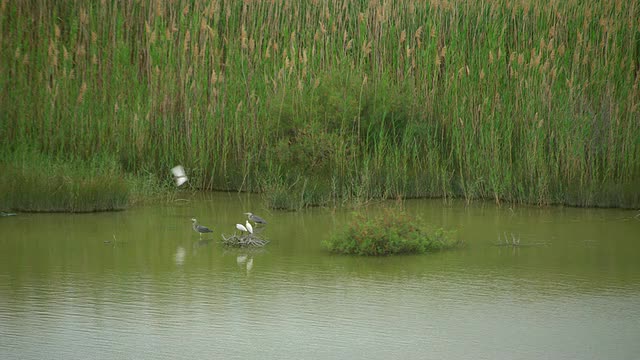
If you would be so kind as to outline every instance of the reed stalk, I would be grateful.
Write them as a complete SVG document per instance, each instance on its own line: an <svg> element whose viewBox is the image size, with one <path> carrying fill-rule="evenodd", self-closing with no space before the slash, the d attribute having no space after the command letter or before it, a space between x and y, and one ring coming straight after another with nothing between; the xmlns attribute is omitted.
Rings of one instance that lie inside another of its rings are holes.
<svg viewBox="0 0 640 360"><path fill-rule="evenodd" d="M174 2L146 1L110 1L0 2L0 135L7 152L25 145L51 157L70 157L88 162L98 153L110 153L125 173L163 175L177 163L185 165L196 188L261 192L272 206L292 208L374 198L417 197L459 197L521 203L627 207L640 207L640 115L639 102L640 6L637 1L574 2L501 0L481 3L454 0L409 2L397 0L350 2L333 0L324 2L200 0Z"/></svg>

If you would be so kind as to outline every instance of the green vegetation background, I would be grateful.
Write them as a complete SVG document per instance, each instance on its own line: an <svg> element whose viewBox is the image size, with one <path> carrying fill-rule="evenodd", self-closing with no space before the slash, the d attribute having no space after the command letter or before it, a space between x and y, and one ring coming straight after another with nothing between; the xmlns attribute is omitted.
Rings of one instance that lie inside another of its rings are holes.
<svg viewBox="0 0 640 360"><path fill-rule="evenodd" d="M183 163L191 176L191 186L202 189L262 192L271 207L290 208L395 197L458 197L524 203L640 207L640 6L638 1L348 1L146 1L0 1L0 147L5 165L22 171L1 177L4 207L14 207L22 202L17 194L34 190L8 178L30 178L65 177L64 163L71 163L89 178L103 164L100 176L167 176L169 167ZM123 189L104 177L104 185L115 192L114 204L121 204ZM37 168L49 158L62 165Z"/></svg>

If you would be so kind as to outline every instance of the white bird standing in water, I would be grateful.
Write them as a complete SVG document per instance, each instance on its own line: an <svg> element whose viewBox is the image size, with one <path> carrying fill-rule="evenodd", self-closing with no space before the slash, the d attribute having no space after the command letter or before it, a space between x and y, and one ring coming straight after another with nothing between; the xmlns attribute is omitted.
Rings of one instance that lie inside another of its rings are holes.
<svg viewBox="0 0 640 360"><path fill-rule="evenodd" d="M236 224L236 228L241 231L246 232L248 232L248 230L244 225L240 224Z"/></svg>
<svg viewBox="0 0 640 360"><path fill-rule="evenodd" d="M251 224L250 224L248 220L247 219L245 226L247 230L250 234L253 234L253 228Z"/></svg>
<svg viewBox="0 0 640 360"><path fill-rule="evenodd" d="M175 182L178 187L182 185L186 182L188 181L184 168L180 165L179 165L172 168L171 171L174 177Z"/></svg>

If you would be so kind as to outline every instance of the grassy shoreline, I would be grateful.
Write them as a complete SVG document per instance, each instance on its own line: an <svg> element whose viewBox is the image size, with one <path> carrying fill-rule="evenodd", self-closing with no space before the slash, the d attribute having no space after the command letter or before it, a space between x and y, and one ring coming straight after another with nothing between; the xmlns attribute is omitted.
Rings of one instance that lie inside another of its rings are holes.
<svg viewBox="0 0 640 360"><path fill-rule="evenodd" d="M262 193L270 207L293 209L316 205L333 206L379 198L411 198L430 197L488 199L503 202L600 207L640 208L640 30L637 26L640 10L638 2L526 2L507 0L479 4L462 1L438 2L373 1L369 2L211 1L196 0L169 5L163 2L0 2L0 133L6 153L28 146L51 158L71 158L88 165L99 154L109 154L121 172L139 177L149 173L159 178L178 162L188 169L192 186L205 190L236 190Z"/></svg>
<svg viewBox="0 0 640 360"><path fill-rule="evenodd" d="M152 176L134 176L126 175L118 164L108 154L102 154L89 161L51 157L30 149L21 149L14 152L0 152L0 168L0 210L27 212L90 212L123 210L134 204L148 201L170 190Z"/></svg>

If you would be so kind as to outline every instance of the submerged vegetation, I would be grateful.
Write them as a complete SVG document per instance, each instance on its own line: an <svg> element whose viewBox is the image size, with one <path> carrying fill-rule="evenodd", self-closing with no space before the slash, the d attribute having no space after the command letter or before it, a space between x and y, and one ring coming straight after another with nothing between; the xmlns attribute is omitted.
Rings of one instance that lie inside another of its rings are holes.
<svg viewBox="0 0 640 360"><path fill-rule="evenodd" d="M69 157L91 169L96 154L110 154L112 160L100 163L105 174L163 175L176 164L185 164L192 186L203 189L262 192L271 208L297 208L379 198L412 197L456 197L525 203L640 207L640 27L640 6L637 1L528 1L502 0L489 2L447 1L230 1L67 1L33 2L0 0L0 138L8 153L26 145L51 158ZM53 176L26 179L25 191L42 191L41 184L61 184L65 194L75 191L65 181L65 171L52 171ZM103 207L119 207L127 192L105 175L98 180L119 199ZM27 208L30 200L5 191L12 205ZM24 176L14 167L14 176Z"/></svg>
<svg viewBox="0 0 640 360"><path fill-rule="evenodd" d="M371 219L361 214L356 215L346 231L337 234L323 243L328 250L335 253L376 256L399 254L416 254L449 249L461 246L461 242L453 239L452 233L440 229L430 232L423 230L415 218L403 211L395 210L388 210L383 214Z"/></svg>

